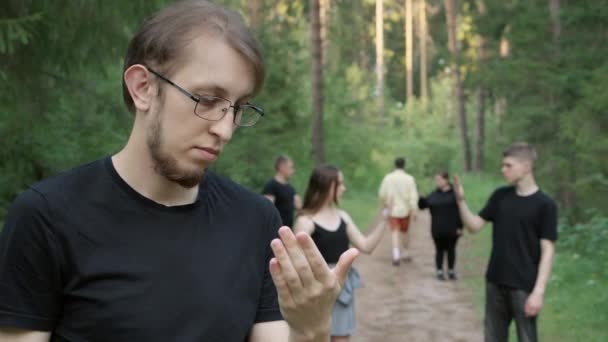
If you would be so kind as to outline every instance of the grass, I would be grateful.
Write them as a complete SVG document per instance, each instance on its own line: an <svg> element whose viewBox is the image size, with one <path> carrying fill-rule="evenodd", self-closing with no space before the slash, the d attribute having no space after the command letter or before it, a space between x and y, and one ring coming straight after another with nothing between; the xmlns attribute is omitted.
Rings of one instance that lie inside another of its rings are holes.
<svg viewBox="0 0 608 342"><path fill-rule="evenodd" d="M539 319L539 336L541 341L563 342L572 341L608 341L608 297L606 273L601 271L602 255L588 251L579 253L574 252L580 247L566 246L567 232L561 232L557 247L557 251L552 274L545 297L545 304ZM479 319L483 321L483 309L485 301L485 271L491 248L491 227L487 226L478 234L466 234L459 249L459 262L463 270L463 282L471 291L475 309ZM377 207L377 195L373 192L359 192L349 189L340 205L353 217L359 227L363 230L371 220ZM503 183L498 179L483 176L467 175L463 180L469 207L475 212L480 210L494 189ZM429 182L419 182L421 192L426 193L432 188ZM514 324L511 326L510 341L517 341ZM591 255L596 255L600 259L594 259Z"/></svg>

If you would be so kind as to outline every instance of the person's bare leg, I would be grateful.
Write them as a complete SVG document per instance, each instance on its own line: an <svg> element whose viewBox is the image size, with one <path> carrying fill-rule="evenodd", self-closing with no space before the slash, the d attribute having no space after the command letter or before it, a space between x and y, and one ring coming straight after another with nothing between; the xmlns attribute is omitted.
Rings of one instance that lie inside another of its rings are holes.
<svg viewBox="0 0 608 342"><path fill-rule="evenodd" d="M409 249L410 236L409 231L407 232L400 232L399 234L399 238L401 242L402 246L401 259L408 261L411 260L411 257Z"/></svg>
<svg viewBox="0 0 608 342"><path fill-rule="evenodd" d="M402 248L402 239L400 235L401 234L398 229L395 229L391 231L392 237L392 257L393 263L394 265L398 265L400 260L400 251Z"/></svg>
<svg viewBox="0 0 608 342"><path fill-rule="evenodd" d="M331 336L331 342L348 342L350 338L350 336Z"/></svg>

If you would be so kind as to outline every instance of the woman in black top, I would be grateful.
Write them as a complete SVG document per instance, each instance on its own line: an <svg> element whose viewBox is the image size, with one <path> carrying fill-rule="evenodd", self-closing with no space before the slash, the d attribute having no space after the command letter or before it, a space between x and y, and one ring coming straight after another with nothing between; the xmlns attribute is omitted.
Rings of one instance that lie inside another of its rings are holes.
<svg viewBox="0 0 608 342"><path fill-rule="evenodd" d="M346 188L343 175L338 168L330 165L322 165L312 170L302 209L294 225L294 232L304 231L310 235L327 263L331 266L336 264L341 254L347 250L351 244L362 252L370 254L380 241L385 227L385 219L380 208L375 218L368 228L370 234L366 236L361 233L349 215L338 207L339 201ZM359 274L351 267L343 288L332 311L331 341L348 341L354 330L355 319L354 308L354 289L360 286Z"/></svg>
<svg viewBox="0 0 608 342"><path fill-rule="evenodd" d="M436 249L436 275L439 280L445 280L445 274L443 268L444 255L447 254L448 262L448 277L453 280L457 278L454 268L456 255L455 250L457 241L462 232L462 223L454 192L450 183L448 172L442 171L435 176L435 181L437 189L426 197L420 197L419 202L419 209L430 208L432 222L431 226L432 234Z"/></svg>

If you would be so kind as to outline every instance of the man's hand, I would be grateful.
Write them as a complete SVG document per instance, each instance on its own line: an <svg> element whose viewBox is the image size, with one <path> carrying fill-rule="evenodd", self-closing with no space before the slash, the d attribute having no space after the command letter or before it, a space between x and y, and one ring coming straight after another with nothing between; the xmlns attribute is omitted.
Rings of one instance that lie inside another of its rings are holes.
<svg viewBox="0 0 608 342"><path fill-rule="evenodd" d="M527 317L533 317L537 315L540 311L543 305L543 294L539 293L533 291L528 297L525 304L524 310Z"/></svg>
<svg viewBox="0 0 608 342"><path fill-rule="evenodd" d="M456 198L457 201L460 202L464 201L464 190L462 184L458 175L455 175L454 178L453 190L455 194Z"/></svg>
<svg viewBox="0 0 608 342"><path fill-rule="evenodd" d="M359 253L357 249L352 248L342 254L335 268L330 269L309 235L305 233L294 235L290 229L282 226L279 230L280 239L275 239L270 243L275 256L270 262L270 270L273 281L277 289L280 308L284 318L290 327L290 340L328 340L330 332L330 323L332 308L344 284L348 272L353 262Z"/></svg>

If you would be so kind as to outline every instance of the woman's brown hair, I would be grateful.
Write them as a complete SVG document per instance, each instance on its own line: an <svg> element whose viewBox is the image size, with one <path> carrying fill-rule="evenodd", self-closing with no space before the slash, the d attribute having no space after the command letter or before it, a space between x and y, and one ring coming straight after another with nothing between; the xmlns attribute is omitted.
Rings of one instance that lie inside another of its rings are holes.
<svg viewBox="0 0 608 342"><path fill-rule="evenodd" d="M307 188L301 213L304 214L314 214L322 207L330 193L332 188L334 189L334 195L333 202L338 205L337 190L340 182L339 175L340 170L336 166L326 164L318 166L312 171Z"/></svg>

